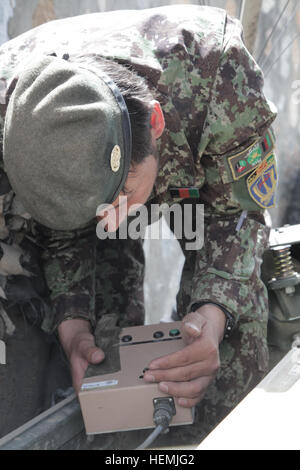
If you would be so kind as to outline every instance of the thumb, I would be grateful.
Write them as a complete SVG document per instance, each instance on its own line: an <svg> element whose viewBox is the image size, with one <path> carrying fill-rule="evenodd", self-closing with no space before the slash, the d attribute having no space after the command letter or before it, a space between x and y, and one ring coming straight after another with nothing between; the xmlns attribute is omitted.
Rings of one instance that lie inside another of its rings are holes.
<svg viewBox="0 0 300 470"><path fill-rule="evenodd" d="M87 357L88 362L92 364L96 364L101 362L104 360L105 356L104 352L99 348L93 347L91 347L88 352Z"/></svg>
<svg viewBox="0 0 300 470"><path fill-rule="evenodd" d="M188 344L189 344L201 336L203 328L205 324L205 319L202 317L196 312L192 312L185 316L183 320L183 324L182 333L184 341Z"/></svg>
<svg viewBox="0 0 300 470"><path fill-rule="evenodd" d="M99 348L95 345L94 337L93 336L89 334L88 337L83 338L79 345L79 353L88 363L95 364L102 362L105 356L104 352Z"/></svg>

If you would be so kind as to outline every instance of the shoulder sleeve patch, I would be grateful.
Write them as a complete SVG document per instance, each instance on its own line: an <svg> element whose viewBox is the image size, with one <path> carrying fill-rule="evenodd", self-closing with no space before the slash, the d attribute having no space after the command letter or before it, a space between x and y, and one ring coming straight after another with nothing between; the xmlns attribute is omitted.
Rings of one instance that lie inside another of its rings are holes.
<svg viewBox="0 0 300 470"><path fill-rule="evenodd" d="M275 195L278 177L277 173L276 160L275 156L273 152L271 152L247 179L247 185L248 191L251 197L257 205L264 209L269 209L275 206Z"/></svg>
<svg viewBox="0 0 300 470"><path fill-rule="evenodd" d="M271 129L268 129L262 138L259 139L246 149L239 153L231 156L227 157L227 161L234 181L236 181L243 177L249 173L254 171L263 161L270 153L274 147L275 138L273 133Z"/></svg>

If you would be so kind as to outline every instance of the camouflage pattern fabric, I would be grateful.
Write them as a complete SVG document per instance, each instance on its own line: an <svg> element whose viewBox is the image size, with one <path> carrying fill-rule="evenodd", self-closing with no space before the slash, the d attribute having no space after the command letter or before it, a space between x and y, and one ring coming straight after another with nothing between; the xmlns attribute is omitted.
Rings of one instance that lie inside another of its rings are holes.
<svg viewBox="0 0 300 470"><path fill-rule="evenodd" d="M24 62L35 54L56 52L59 57L68 52L71 58L80 54L109 58L130 66L145 79L154 96L161 104L166 122L166 129L159 141L160 167L151 202L179 202L171 197L169 189L173 187L197 187L200 191L199 203L205 203L206 235L204 250L187 253L181 291L178 298L178 313L182 317L193 303L206 300L221 304L237 318L238 324L232 338L221 344L222 367L201 408L203 427L212 428L215 414L222 416L256 383L267 364L266 334L267 312L267 292L259 277L263 250L267 247L268 231L264 223L263 211L248 194L245 177L236 182L228 170L227 159L245 149L265 133L276 117L276 111L263 95L263 74L242 43L240 22L227 16L225 10L191 5L174 5L149 10L111 12L88 15L51 22L34 29L3 45L0 49L0 94L0 136L2 132L6 108L4 93L9 86L13 91L13 79ZM1 240L14 251L12 271L1 274L4 304L6 276L17 274L32 279L30 268L23 272L22 261L26 253L18 251L21 240L28 237L39 247L43 273L50 293L51 309L44 315L43 328L52 332L63 319L73 317L87 318L95 325L97 316L114 309L122 315L122 321L142 323L142 282L143 264L141 250L137 243L114 240L103 243L96 239L94 221L84 230L70 233L50 231L38 226L22 208L21 201L16 201L3 170L0 182L2 215L0 220ZM244 208L250 212L239 233L235 232L238 221Z"/></svg>
<svg viewBox="0 0 300 470"><path fill-rule="evenodd" d="M276 116L262 92L263 80L262 73L243 45L239 21L227 17L225 10L189 5L182 5L148 10L130 11L129 16L122 11L94 14L71 18L48 23L32 30L5 44L0 49L1 112L0 133L3 126L6 108L4 92L9 88L8 95L12 92L18 69L35 54L56 52L59 56L67 51L70 55L97 54L129 65L145 78L156 99L161 103L166 121L166 129L159 143L160 157L160 170L153 194L156 202L174 202L168 191L169 187L194 186L201 188L200 198L206 205L205 211L212 214L212 230L220 230L222 242L218 243L218 234L211 244L211 251L218 245L218 265L207 264L207 285L215 285L214 292L224 291L219 301L231 311L237 313L234 299L239 288L231 280L232 274L229 269L224 288L224 275L228 245L224 239L224 224L234 225L236 215L244 208L262 212L245 191L245 185L233 181L224 164L226 156L242 150L264 133ZM43 249L44 269L51 296L54 315L43 326L49 330L54 329L63 318L77 315L93 319L92 309L95 283L95 257L89 255L95 248L93 222L88 229L90 236L80 233L47 233L40 243ZM2 216L2 239L15 251L14 239L30 236L35 240L38 227L15 198L4 173L1 180ZM239 299L239 313L248 308L248 293L253 292L253 283L247 282L250 277L248 259L240 248L239 259L239 275L235 282L241 282L243 297ZM247 248L253 259L258 259L263 243L257 244L255 238L252 249ZM263 230L262 225L249 217L248 223L254 227L246 233L257 237L256 230ZM240 241L231 227L232 243L238 248ZM194 277L194 285L203 285L203 268L200 277ZM192 301L200 301L204 295L196 290ZM14 259L17 265L21 255L15 252ZM230 282L234 295L230 290Z"/></svg>
<svg viewBox="0 0 300 470"><path fill-rule="evenodd" d="M207 267L207 259L210 266L219 266L220 270L224 271L224 265L219 265L217 245L212 250L212 244L217 241L218 234L222 231L214 229L211 233L212 224L207 224L205 236L206 243L203 249L197 252L186 251L182 242L182 247L186 258L177 299L177 305L178 313L182 316L190 311L190 307L194 299L210 300L222 304L235 313L238 320L237 324L231 336L220 344L220 360L221 366L215 379L207 390L204 398L195 408L195 420L194 425L171 429L169 435L161 438L156 444L161 446L166 445L199 444L215 427L262 379L268 369L269 359L267 340L268 304L268 295L264 284L260 279L260 258L249 261L249 270L246 278L241 285L240 272L240 264L235 261L253 251L256 237L265 236L265 232L257 229L257 222L249 219L241 232L238 244L230 232L230 224L224 222L220 224L226 234L222 241L224 247L229 254L225 264L228 268L219 282L215 282L214 272L210 273ZM243 283L253 284L253 291L247 290L247 299L244 298ZM268 241L264 238L264 243L258 242L261 247ZM194 282L201 277L203 282Z"/></svg>
<svg viewBox="0 0 300 470"><path fill-rule="evenodd" d="M143 248L141 239L135 240L99 240L97 244L96 265L96 299L95 310L97 319L107 314L115 313L118 317L118 325L123 328L129 326L143 325L145 319L143 282L145 265Z"/></svg>

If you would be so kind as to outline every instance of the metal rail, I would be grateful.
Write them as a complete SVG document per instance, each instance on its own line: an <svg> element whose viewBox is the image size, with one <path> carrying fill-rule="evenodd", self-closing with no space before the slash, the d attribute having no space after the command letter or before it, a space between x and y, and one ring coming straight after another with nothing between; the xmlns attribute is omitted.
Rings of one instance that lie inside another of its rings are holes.
<svg viewBox="0 0 300 470"><path fill-rule="evenodd" d="M42 413L7 435L0 439L0 450L53 450L60 449L71 440L84 431L84 426L79 403L75 394L73 394L49 409Z"/></svg>

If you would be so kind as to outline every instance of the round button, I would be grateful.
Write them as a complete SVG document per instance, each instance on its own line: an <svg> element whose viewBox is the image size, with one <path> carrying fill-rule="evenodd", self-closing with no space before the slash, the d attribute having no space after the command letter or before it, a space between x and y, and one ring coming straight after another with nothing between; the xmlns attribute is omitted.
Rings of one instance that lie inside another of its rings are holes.
<svg viewBox="0 0 300 470"><path fill-rule="evenodd" d="M153 335L154 338L157 339L162 338L164 335L165 334L161 331L156 331Z"/></svg>
<svg viewBox="0 0 300 470"><path fill-rule="evenodd" d="M132 336L128 335L126 335L122 337L121 340L123 342L130 342L132 340Z"/></svg>
<svg viewBox="0 0 300 470"><path fill-rule="evenodd" d="M169 335L172 337L176 337L176 336L180 335L180 330L176 329L173 329L169 331Z"/></svg>

